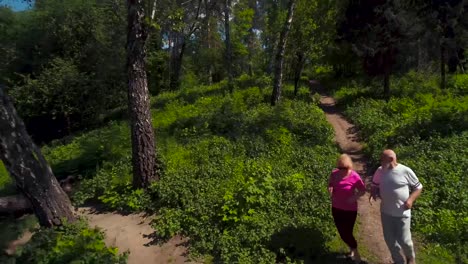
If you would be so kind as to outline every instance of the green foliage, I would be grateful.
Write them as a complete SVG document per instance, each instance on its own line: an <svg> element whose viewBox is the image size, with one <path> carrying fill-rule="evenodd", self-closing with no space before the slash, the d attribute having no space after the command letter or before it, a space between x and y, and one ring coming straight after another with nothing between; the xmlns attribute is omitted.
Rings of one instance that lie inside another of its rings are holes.
<svg viewBox="0 0 468 264"><path fill-rule="evenodd" d="M468 193L459 190L464 190L468 185L464 179L468 165L466 158L468 154L468 132L466 131L461 134L443 138L435 137L428 140L414 140L411 145L401 146L395 149L399 154L401 162L408 165L418 173L425 190L417 204L418 208L414 213L414 217L417 221L416 230L420 231L429 241L434 241L452 250L454 256L458 258L460 263L468 261L468 256L465 250L468 244L467 238L468 232Z"/></svg>
<svg viewBox="0 0 468 264"><path fill-rule="evenodd" d="M146 62L147 60L147 74L149 90L152 95L158 95L161 91L169 89L169 70L166 62L169 60L169 55L167 52L160 50L156 51L152 51L148 52Z"/></svg>
<svg viewBox="0 0 468 264"><path fill-rule="evenodd" d="M49 145L42 148L43 153L53 170L57 178L64 178L70 175L80 176L85 178L95 173L97 167L101 165L104 161L115 162L125 158L129 158L131 154L129 151L131 145L130 138L130 128L126 122L112 122L105 127L77 136L69 141L65 140L58 140L53 142Z"/></svg>
<svg viewBox="0 0 468 264"><path fill-rule="evenodd" d="M438 94L441 92L439 88L440 83L438 76L428 73L421 73L413 70L410 71L400 78L396 78L391 82L394 82L392 89L392 94L395 96L404 98L405 97L412 97L418 94L426 93L429 94ZM453 79L457 79L455 75Z"/></svg>
<svg viewBox="0 0 468 264"><path fill-rule="evenodd" d="M15 194L15 187L11 177L10 176L1 160L0 161L0 196L5 196Z"/></svg>
<svg viewBox="0 0 468 264"><path fill-rule="evenodd" d="M2 83L11 87L10 93L14 97L19 113L28 125L29 131L39 141L46 141L66 135L71 131L98 124L100 116L126 102L124 69L125 63L125 7L123 3L110 4L93 0L71 0L66 3L55 0L48 0L34 5L36 7L28 11L14 13L13 23L6 19L2 25L8 25L8 34L2 35L1 50L6 49L5 61L0 67L5 73L2 77ZM3 44L3 36L5 36L5 44ZM7 43L15 43L13 47Z"/></svg>
<svg viewBox="0 0 468 264"><path fill-rule="evenodd" d="M246 74L244 74L235 79L234 85L238 88L253 87L262 87L260 88L266 87L270 87L272 84L272 78L266 75L262 75L250 76Z"/></svg>
<svg viewBox="0 0 468 264"><path fill-rule="evenodd" d="M28 76L25 77L23 85L14 87L10 92L11 96L17 100L16 108L26 120L39 116L47 116L53 119L62 118L69 118L75 116L82 120L88 118L93 114L101 112L94 107L102 107L101 102L94 102L100 98L93 94L95 88L91 83L91 76L79 72L78 68L72 61L59 58L54 58L43 70L41 75L36 79L32 79Z"/></svg>
<svg viewBox="0 0 468 264"><path fill-rule="evenodd" d="M1 218L0 221L1 225L0 226L0 234L2 235L2 239L0 243L0 249L5 249L11 241L13 241L19 238L23 235L25 231L29 231L36 227L38 223L37 218L33 215L27 215L29 216L24 216L20 218L16 219L13 217Z"/></svg>
<svg viewBox="0 0 468 264"><path fill-rule="evenodd" d="M415 229L429 242L428 249L444 256L439 259L455 259L461 263L466 262L468 257L463 249L467 247L468 227L468 197L466 192L460 192L468 187L464 179L468 166L467 158L468 140L468 96L460 94L460 88L454 85L443 91L436 88L438 84L432 76L425 77L415 72L411 72L396 82L401 85L395 90L397 94L388 101L373 98L372 87L360 89L356 83L352 89L346 87L336 92L340 104L346 108L345 114L360 128L360 135L366 142L366 150L376 168L381 151L386 148L394 148L399 157L400 162L411 167L419 177L424 187L423 194L419 200L413 214L415 222ZM463 77L453 76L453 80L463 80ZM427 259L433 258L427 254ZM441 248L437 249L439 243Z"/></svg>
<svg viewBox="0 0 468 264"><path fill-rule="evenodd" d="M54 263L58 264L67 263L85 264L86 263L100 263L104 264L113 263L126 263L127 258L126 253L119 256L117 248L107 248L104 242L104 234L97 229L90 229L84 221L78 221L77 223L71 224L66 224L60 227L38 230L33 236L30 242L24 246L16 256L17 263L33 263L37 264Z"/></svg>
<svg viewBox="0 0 468 264"><path fill-rule="evenodd" d="M339 105L346 108L346 113L360 129L361 137L366 139L368 150L372 158L377 161L383 146L391 147L411 142L414 138L427 139L436 135L446 136L467 130L468 96L459 95L455 88L443 91L437 88L437 83L432 76L425 77L413 72L395 81L400 84L398 89L393 90L395 94L388 102L381 99L380 95L373 85L359 89L358 82L353 82L349 85L343 87L335 93Z"/></svg>
<svg viewBox="0 0 468 264"><path fill-rule="evenodd" d="M179 233L190 237L194 254L210 254L221 262L272 263L283 248L292 246L283 244L277 237L293 236L297 229L305 228L307 234L317 234L304 246L297 240L288 241L301 251L315 257L326 252L325 243L333 233L327 204L314 202L326 198L324 177L332 165L334 158L333 133L319 108L306 102L285 100L273 110L265 103L264 96L269 95L257 87L236 89L233 95L200 97L191 104L180 98L155 111L155 127L166 137L160 141L163 161L166 166L164 177L153 188L153 194L158 200L159 213L154 225L157 232L167 238ZM199 93L206 94L208 87L196 87ZM167 133L167 128L173 132Z"/></svg>
<svg viewBox="0 0 468 264"><path fill-rule="evenodd" d="M454 89L459 93L463 95L464 95L468 94L468 74L456 74L458 75L453 75L450 81L449 86L453 86Z"/></svg>
<svg viewBox="0 0 468 264"><path fill-rule="evenodd" d="M57 178L64 178L70 175L77 177L81 180L78 190L73 193L72 200L74 204L81 205L90 200L97 200L103 203L110 209L124 211L141 211L149 208L150 202L150 197L141 190L134 190L131 185L132 181L131 165L130 161L131 155L130 132L129 125L125 122L112 122L108 126L81 135L74 138L68 142L55 141L49 146L45 146L42 150Z"/></svg>
<svg viewBox="0 0 468 264"><path fill-rule="evenodd" d="M25 234L25 232L32 231L38 224L37 218L33 215L27 215L19 218L11 217L0 218L0 233L2 238L0 241L0 249L3 250L7 248L11 242L21 238L21 236ZM0 263L5 264L16 264L15 256L9 256L5 254L0 254Z"/></svg>
<svg viewBox="0 0 468 264"><path fill-rule="evenodd" d="M96 175L92 178L83 180L80 184L80 188L72 197L73 202L80 205L93 198L97 199L110 209L128 212L137 211L142 211L149 208L150 202L150 197L142 189L133 189L132 184L132 177L131 168L129 160L125 159L115 162L104 162L101 168L97 168Z"/></svg>

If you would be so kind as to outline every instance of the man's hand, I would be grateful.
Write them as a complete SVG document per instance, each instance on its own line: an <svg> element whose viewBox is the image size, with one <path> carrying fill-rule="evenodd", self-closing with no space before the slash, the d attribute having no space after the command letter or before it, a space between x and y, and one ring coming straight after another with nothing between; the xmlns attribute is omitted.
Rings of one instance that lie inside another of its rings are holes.
<svg viewBox="0 0 468 264"><path fill-rule="evenodd" d="M369 197L369 202L372 206L372 198L375 202L377 199L377 195L373 194L370 194Z"/></svg>
<svg viewBox="0 0 468 264"><path fill-rule="evenodd" d="M404 205L406 209L407 210L411 209L415 200L419 197L422 191L422 188L421 188L412 192L407 200L404 204Z"/></svg>
<svg viewBox="0 0 468 264"><path fill-rule="evenodd" d="M405 201L404 205L407 210L412 208L413 204L414 201L411 199L407 199L409 200Z"/></svg>
<svg viewBox="0 0 468 264"><path fill-rule="evenodd" d="M371 200L374 199L372 200L376 201L379 195L379 188L374 186L371 189L371 194L369 196L369 202L372 204Z"/></svg>
<svg viewBox="0 0 468 264"><path fill-rule="evenodd" d="M333 191L333 187L328 187L328 191L331 198Z"/></svg>

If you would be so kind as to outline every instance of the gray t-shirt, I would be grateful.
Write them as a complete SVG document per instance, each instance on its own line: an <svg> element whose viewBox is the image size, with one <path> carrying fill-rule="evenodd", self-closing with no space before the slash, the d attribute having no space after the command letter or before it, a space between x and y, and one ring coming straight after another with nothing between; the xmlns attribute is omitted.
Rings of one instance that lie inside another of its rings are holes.
<svg viewBox="0 0 468 264"><path fill-rule="evenodd" d="M404 203L409 197L411 191L417 189L421 189L422 185L413 171L408 167L398 163L397 166L391 169L383 169L379 167L374 174L372 182L374 186L379 188L381 200L381 212L391 216L400 217L411 217L411 210L405 208Z"/></svg>

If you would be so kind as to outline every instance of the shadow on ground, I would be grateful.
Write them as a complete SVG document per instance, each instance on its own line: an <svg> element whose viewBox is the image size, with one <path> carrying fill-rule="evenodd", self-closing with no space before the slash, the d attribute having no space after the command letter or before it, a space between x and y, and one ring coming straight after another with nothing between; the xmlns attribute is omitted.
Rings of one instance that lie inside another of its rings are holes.
<svg viewBox="0 0 468 264"><path fill-rule="evenodd" d="M306 227L288 227L274 234L269 241L269 248L277 254L276 263L286 263L288 259L293 261L296 260L300 260L307 264L309 263L326 264L337 264L354 263L353 261L345 258L344 253L332 252L328 252L325 244L326 242L321 231Z"/></svg>

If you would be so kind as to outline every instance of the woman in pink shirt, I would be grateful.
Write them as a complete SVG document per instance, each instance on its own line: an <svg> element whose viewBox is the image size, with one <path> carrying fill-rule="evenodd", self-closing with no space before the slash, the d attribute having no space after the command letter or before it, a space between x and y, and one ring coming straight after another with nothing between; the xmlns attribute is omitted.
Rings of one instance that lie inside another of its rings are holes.
<svg viewBox="0 0 468 264"><path fill-rule="evenodd" d="M332 199L332 213L336 227L343 241L349 246L350 250L348 257L353 258L356 263L361 263L361 259L357 249L357 242L353 235L353 230L357 215L357 199L365 193L365 186L359 174L353 170L353 164L351 159L347 154L342 154L337 161L337 168L332 171L329 179L328 190Z"/></svg>

